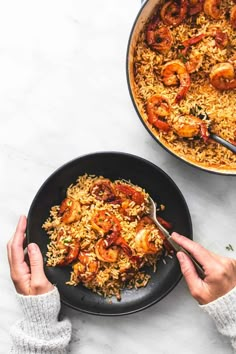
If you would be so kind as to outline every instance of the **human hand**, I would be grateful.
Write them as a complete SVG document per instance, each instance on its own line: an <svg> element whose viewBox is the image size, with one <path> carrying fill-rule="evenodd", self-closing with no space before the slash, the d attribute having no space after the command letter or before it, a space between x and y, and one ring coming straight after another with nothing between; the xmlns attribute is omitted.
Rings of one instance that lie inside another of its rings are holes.
<svg viewBox="0 0 236 354"><path fill-rule="evenodd" d="M49 282L45 275L43 267L43 260L41 252L37 244L33 243L29 244L27 248L28 250L29 261L30 265L26 264L23 246L27 221L25 216L21 216L18 223L14 236L10 240L7 245L8 259L10 267L11 277L14 284L17 292L23 295L38 295L46 293L53 290L54 286Z"/></svg>
<svg viewBox="0 0 236 354"><path fill-rule="evenodd" d="M189 257L182 252L177 252L177 257L180 263L181 270L185 279L191 294L201 305L209 303L226 294L236 286L236 260L224 257L214 254L195 242L185 237L174 232L171 236L177 243L191 253L195 258L203 267L206 276L203 280L199 277L193 264Z"/></svg>

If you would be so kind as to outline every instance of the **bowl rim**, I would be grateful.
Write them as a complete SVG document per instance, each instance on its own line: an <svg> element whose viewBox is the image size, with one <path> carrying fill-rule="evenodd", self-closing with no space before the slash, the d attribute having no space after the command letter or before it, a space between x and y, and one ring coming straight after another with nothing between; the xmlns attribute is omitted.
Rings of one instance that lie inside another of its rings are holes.
<svg viewBox="0 0 236 354"><path fill-rule="evenodd" d="M175 153L171 150L166 147L154 134L148 127L145 123L140 113L137 105L135 101L133 92L132 91L131 82L129 74L129 57L131 46L132 37L135 29L135 27L143 10L147 5L149 1L150 0L146 0L142 5L136 16L129 35L126 53L126 78L130 97L136 112L141 122L145 128L157 143L169 153L178 159L186 164L195 168L196 169L213 174L215 174L223 176L236 176L236 170L234 174L231 170L221 170L210 169L206 167L197 165L193 162L187 160Z"/></svg>
<svg viewBox="0 0 236 354"><path fill-rule="evenodd" d="M181 191L173 179L161 168L150 161L144 158L137 155L121 151L97 151L81 155L63 164L48 176L36 193L32 202L29 209L27 218L31 213L31 211L34 207L38 197L46 184L52 178L61 170L70 164L81 159L91 157L89 156L104 155L114 155L128 157L141 161L153 168L157 170L172 184L173 184L182 199L183 203L185 207L186 216L190 231L188 237L193 240L193 227L190 212L186 201ZM180 273L173 283L161 296L147 304L135 309L117 313L116 312L112 313L98 312L90 311L92 310L81 309L71 304L60 296L61 303L77 311L85 313L92 315L108 317L113 317L129 315L146 309L152 306L157 303L169 294L179 283L183 276L180 270ZM30 237L28 227L26 231L26 236L27 244L31 243L30 242Z"/></svg>

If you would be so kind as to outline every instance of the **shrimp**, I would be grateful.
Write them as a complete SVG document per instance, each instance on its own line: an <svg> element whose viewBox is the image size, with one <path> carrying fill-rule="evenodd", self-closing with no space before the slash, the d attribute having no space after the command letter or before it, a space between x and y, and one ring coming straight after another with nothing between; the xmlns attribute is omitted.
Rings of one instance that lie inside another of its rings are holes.
<svg viewBox="0 0 236 354"><path fill-rule="evenodd" d="M145 254L155 254L161 251L163 242L160 236L160 232L155 226L151 219L147 217L143 217L137 226L136 230L135 241L135 250L139 253L144 255ZM159 239L158 245L155 241L157 239Z"/></svg>
<svg viewBox="0 0 236 354"><path fill-rule="evenodd" d="M223 32L218 26L212 25L214 26L209 26L207 33L208 35L213 37L215 40L216 46L223 49L224 48L228 45L229 41L229 38L227 32Z"/></svg>
<svg viewBox="0 0 236 354"><path fill-rule="evenodd" d="M121 247L124 252L128 257L132 257L132 251L128 244L122 236L121 237L119 232L114 232L112 233L107 235L105 239L105 244L107 248L108 248L114 245L119 246Z"/></svg>
<svg viewBox="0 0 236 354"><path fill-rule="evenodd" d="M182 42L181 48L182 46L185 47L181 50L181 54L184 56L186 55L188 51L191 46L196 44L202 40L204 38L205 34L201 33L203 34L200 34L196 36L190 38Z"/></svg>
<svg viewBox="0 0 236 354"><path fill-rule="evenodd" d="M204 11L205 14L213 18L214 19L218 19L220 17L221 13L220 7L221 1L222 0L205 0L203 7Z"/></svg>
<svg viewBox="0 0 236 354"><path fill-rule="evenodd" d="M133 201L135 204L140 205L144 202L144 197L142 193L134 188L128 185L124 184L117 184L115 187L116 191L119 195L122 201L123 200L128 200L126 199Z"/></svg>
<svg viewBox="0 0 236 354"><path fill-rule="evenodd" d="M164 24L168 25L177 26L181 23L182 23L185 18L187 14L187 0L180 0L179 2L172 0L171 0L167 2L162 6L160 13L161 18Z"/></svg>
<svg viewBox="0 0 236 354"><path fill-rule="evenodd" d="M207 141L209 137L209 133L207 129L207 122L202 120L201 119L190 114L188 115L183 115L178 117L178 121L177 121L173 124L173 128L177 135L183 138L192 138L196 136L198 136L202 137L205 142Z"/></svg>
<svg viewBox="0 0 236 354"><path fill-rule="evenodd" d="M188 72L188 73L192 73L198 71L202 64L203 60L203 59L202 55L198 53L199 54L191 55L189 59L185 64L186 68Z"/></svg>
<svg viewBox="0 0 236 354"><path fill-rule="evenodd" d="M56 247L61 252L59 253L64 254L64 258L60 260L56 265L65 266L71 263L77 258L79 252L80 246L79 240L76 238L72 239L71 235L66 235L64 231L65 230L60 230L58 234Z"/></svg>
<svg viewBox="0 0 236 354"><path fill-rule="evenodd" d="M61 215L61 221L65 223L65 224L69 224L76 221L80 220L81 216L81 212L80 203L70 198L65 198L62 202L60 206L59 214Z"/></svg>
<svg viewBox="0 0 236 354"><path fill-rule="evenodd" d="M150 217L146 216L144 216L139 222L136 228L136 232L137 234L143 230L144 229L154 229L156 228L154 223L152 219ZM164 246L168 253L172 253L174 251L173 250L170 245L166 238L162 233L160 230L158 230L159 236L162 239L163 243ZM172 228L172 224L164 219L158 216L157 217L158 221L167 229L169 230ZM140 246L139 241L140 241L138 238L138 247ZM142 234L141 236L141 242L142 240ZM151 243L151 249L153 245ZM146 237L144 234L143 237ZM145 240L144 238L144 242L145 244Z"/></svg>
<svg viewBox="0 0 236 354"><path fill-rule="evenodd" d="M167 86L178 85L179 82L180 84L180 89L176 97L175 102L178 103L185 97L190 86L190 76L185 66L181 61L177 60L173 60L165 64L162 69L161 74L162 79L164 84Z"/></svg>
<svg viewBox="0 0 236 354"><path fill-rule="evenodd" d="M155 26L150 26L149 24L146 34L146 39L148 44L152 49L157 51L161 53L167 53L170 49L173 43L173 38L170 29L167 27L163 26L159 28L152 28Z"/></svg>
<svg viewBox="0 0 236 354"><path fill-rule="evenodd" d="M210 81L213 86L220 91L227 90L235 89L236 87L236 80L235 76L234 67L231 63L218 63L212 67L212 69L210 73Z"/></svg>
<svg viewBox="0 0 236 354"><path fill-rule="evenodd" d="M230 15L230 22L233 29L236 29L236 5L234 5L231 10Z"/></svg>
<svg viewBox="0 0 236 354"><path fill-rule="evenodd" d="M195 15L202 11L203 9L203 4L204 0L189 0L188 9L188 13L190 16Z"/></svg>
<svg viewBox="0 0 236 354"><path fill-rule="evenodd" d="M77 262L73 264L72 268L73 268L74 273L78 280L80 280L84 282L91 281L96 275L98 271L99 266L99 262L97 261L95 256L93 253L89 252L81 251L79 254Z"/></svg>
<svg viewBox="0 0 236 354"><path fill-rule="evenodd" d="M112 246L108 248L107 249L107 245L105 239L102 238L98 240L95 246L95 252L98 259L105 262L112 263L116 262L119 254L119 248L116 246Z"/></svg>
<svg viewBox="0 0 236 354"><path fill-rule="evenodd" d="M147 108L148 122L153 125L157 128L164 131L168 132L170 128L169 124L160 119L161 116L163 118L170 115L170 105L167 99L164 97L160 95L154 95L149 98L147 102Z"/></svg>
<svg viewBox="0 0 236 354"><path fill-rule="evenodd" d="M229 41L229 38L227 33L226 32L222 32L222 30L218 29L217 31L216 29L215 36L215 40L216 44L218 47L223 49L224 48L228 45Z"/></svg>
<svg viewBox="0 0 236 354"><path fill-rule="evenodd" d="M119 220L112 214L106 210L100 210L92 217L91 222L92 227L96 230L101 234L103 235L108 233L109 232L114 231L118 232L121 230L121 226Z"/></svg>
<svg viewBox="0 0 236 354"><path fill-rule="evenodd" d="M90 190L91 194L95 196L97 198L95 199L101 200L105 202L110 202L115 200L116 198L114 188L112 183L109 179L101 178L94 182Z"/></svg>

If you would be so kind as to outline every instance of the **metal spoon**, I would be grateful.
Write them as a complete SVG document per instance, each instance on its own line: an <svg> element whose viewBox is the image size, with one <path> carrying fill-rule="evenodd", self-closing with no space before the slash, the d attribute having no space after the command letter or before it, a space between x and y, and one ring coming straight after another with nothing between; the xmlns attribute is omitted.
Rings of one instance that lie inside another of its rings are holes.
<svg viewBox="0 0 236 354"><path fill-rule="evenodd" d="M150 210L147 216L149 216L153 221L165 237L169 244L171 245L175 252L179 252L180 251L186 254L192 261L200 278L203 279L205 278L205 273L200 263L185 249L174 241L169 233L161 224L157 219L156 216L156 205L153 199L149 196L149 208ZM132 186L134 186L131 182L125 179L123 179L123 181Z"/></svg>
<svg viewBox="0 0 236 354"><path fill-rule="evenodd" d="M175 252L179 252L180 251L184 253L190 258L193 263L200 278L203 279L205 278L205 273L200 263L185 249L174 241L169 233L161 224L157 219L156 216L156 205L152 198L149 195L150 207L150 211L148 215L153 221L166 238L169 243L175 251Z"/></svg>
<svg viewBox="0 0 236 354"><path fill-rule="evenodd" d="M236 153L236 146L228 141L217 135L211 132L210 128L208 128L209 136L211 139L222 145L234 153ZM190 113L195 116L201 119L209 119L209 117L208 113L203 110L199 105L196 105L190 109Z"/></svg>
<svg viewBox="0 0 236 354"><path fill-rule="evenodd" d="M210 138L222 145L233 152L234 153L236 153L236 146L234 145L228 141L217 135L212 133L209 131L210 135Z"/></svg>

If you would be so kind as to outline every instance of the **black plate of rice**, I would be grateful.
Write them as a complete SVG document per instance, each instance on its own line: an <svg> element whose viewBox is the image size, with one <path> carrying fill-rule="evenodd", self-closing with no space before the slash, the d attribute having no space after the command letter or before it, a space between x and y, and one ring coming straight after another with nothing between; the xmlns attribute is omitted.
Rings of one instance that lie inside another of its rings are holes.
<svg viewBox="0 0 236 354"><path fill-rule="evenodd" d="M190 214L185 200L180 190L171 178L162 170L150 162L137 156L119 152L99 152L82 156L67 163L55 171L43 184L36 195L31 205L28 215L27 238L28 243L33 242L38 244L42 252L45 263L45 272L49 280L58 287L62 303L77 310L87 313L98 315L113 316L130 314L144 309L158 302L174 289L182 277L178 261L175 256L171 257L164 256L158 261L156 273L151 269L144 269L152 276L145 287L137 289L122 289L121 294L121 301L117 300L115 297L105 298L93 292L82 285L74 286L66 285L70 275L71 267L47 267L47 254L48 236L42 226L49 215L49 211L53 205L58 205L65 198L67 189L78 177L86 173L92 175L101 175L112 180L121 179L129 180L133 183L145 189L154 200L160 201L167 207L162 213L163 218L172 222L174 230L192 239L192 226Z"/></svg>

